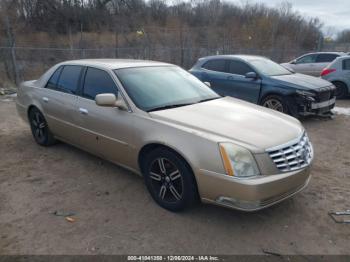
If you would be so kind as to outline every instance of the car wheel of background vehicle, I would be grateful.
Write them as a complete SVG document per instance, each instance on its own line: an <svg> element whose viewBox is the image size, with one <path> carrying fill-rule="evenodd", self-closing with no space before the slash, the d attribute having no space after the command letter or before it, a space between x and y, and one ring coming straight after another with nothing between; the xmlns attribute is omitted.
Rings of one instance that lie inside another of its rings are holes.
<svg viewBox="0 0 350 262"><path fill-rule="evenodd" d="M56 141L53 136L53 135L50 131L46 121L42 113L36 108L32 108L29 113L29 120L32 133L35 140L38 144L44 146L48 146L53 145Z"/></svg>
<svg viewBox="0 0 350 262"><path fill-rule="evenodd" d="M268 108L284 113L288 113L287 105L286 104L283 98L283 97L276 95L270 95L266 97L265 97L262 102L261 105Z"/></svg>
<svg viewBox="0 0 350 262"><path fill-rule="evenodd" d="M142 169L146 185L153 199L162 207L171 211L180 211L193 205L198 201L198 194L195 179L190 167L178 154L164 148L158 148L147 154L145 158L142 162Z"/></svg>
<svg viewBox="0 0 350 262"><path fill-rule="evenodd" d="M335 94L337 98L345 98L347 96L348 92L347 87L344 83L340 82L334 82L332 83L336 86L336 90Z"/></svg>

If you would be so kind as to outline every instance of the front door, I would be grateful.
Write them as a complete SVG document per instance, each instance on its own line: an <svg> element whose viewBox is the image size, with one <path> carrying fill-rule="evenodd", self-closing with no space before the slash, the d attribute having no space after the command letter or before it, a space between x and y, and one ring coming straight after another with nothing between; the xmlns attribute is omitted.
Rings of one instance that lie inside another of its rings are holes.
<svg viewBox="0 0 350 262"><path fill-rule="evenodd" d="M120 110L118 108L97 106L95 102L95 96L99 94L108 93L112 93L118 96L118 90L116 85L111 76L108 72L96 68L88 67L86 71L82 90L77 103L80 116L81 136L81 143L83 147L92 152L114 162L124 165L130 165L130 154L133 149L132 144L134 131L133 126L134 117L131 112Z"/></svg>
<svg viewBox="0 0 350 262"><path fill-rule="evenodd" d="M317 75L316 62L317 54L308 54L297 59L295 63L291 65L291 67L295 72L310 75L315 76L316 73Z"/></svg>
<svg viewBox="0 0 350 262"><path fill-rule="evenodd" d="M258 103L261 85L261 80L258 78L254 79L250 78L246 78L246 74L250 72L256 72L249 65L241 61L235 60L230 60L228 67L228 71L230 75L227 77L229 81L228 88L227 86L228 91L233 93L237 97L244 100L254 103Z"/></svg>

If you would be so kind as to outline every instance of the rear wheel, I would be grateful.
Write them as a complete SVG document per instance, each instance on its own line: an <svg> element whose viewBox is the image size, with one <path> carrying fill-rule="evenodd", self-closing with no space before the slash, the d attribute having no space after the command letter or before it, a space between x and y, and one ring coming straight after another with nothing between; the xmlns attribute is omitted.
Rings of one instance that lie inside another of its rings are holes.
<svg viewBox="0 0 350 262"><path fill-rule="evenodd" d="M197 189L193 174L189 166L180 156L173 152L164 148L158 148L148 154L143 161L143 173L146 185L153 199L162 207L171 211L180 211L195 204L197 199Z"/></svg>
<svg viewBox="0 0 350 262"><path fill-rule="evenodd" d="M288 113L288 111L286 103L282 96L274 95L269 95L262 100L261 105L268 108L284 113Z"/></svg>
<svg viewBox="0 0 350 262"><path fill-rule="evenodd" d="M29 120L32 133L33 136L36 142L40 145L44 146L48 146L52 145L56 142L53 136L53 135L50 131L46 121L42 113L36 108L32 108L29 113Z"/></svg>
<svg viewBox="0 0 350 262"><path fill-rule="evenodd" d="M337 98L345 98L348 94L347 86L342 82L335 82L333 83L336 87L336 91L335 94Z"/></svg>

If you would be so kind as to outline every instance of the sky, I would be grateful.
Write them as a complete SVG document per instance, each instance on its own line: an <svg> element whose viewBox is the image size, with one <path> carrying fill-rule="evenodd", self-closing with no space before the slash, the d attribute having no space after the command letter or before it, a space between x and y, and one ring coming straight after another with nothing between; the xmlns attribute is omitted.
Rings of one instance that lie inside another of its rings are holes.
<svg viewBox="0 0 350 262"><path fill-rule="evenodd" d="M310 17L317 17L324 24L323 31L325 34L331 36L342 30L346 29L350 29L350 0L288 0L287 2L291 3L294 10L299 11L303 15ZM266 4L268 6L275 7L285 1L281 0L248 0L249 3L254 3L254 2ZM242 1L242 0L226 0L231 2L242 3ZM243 2L247 2L245 0Z"/></svg>

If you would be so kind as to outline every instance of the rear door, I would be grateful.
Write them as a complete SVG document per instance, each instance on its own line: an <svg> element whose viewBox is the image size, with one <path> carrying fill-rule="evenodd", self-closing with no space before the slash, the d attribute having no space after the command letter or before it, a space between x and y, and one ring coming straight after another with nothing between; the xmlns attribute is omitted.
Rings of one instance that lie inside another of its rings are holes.
<svg viewBox="0 0 350 262"><path fill-rule="evenodd" d="M251 68L248 64L242 61L234 60L229 61L228 70L230 74L227 78L231 81L228 86L228 92L232 92L235 96L239 98L253 103L257 103L259 98L260 91L261 85L261 79L256 79L246 78L245 75L250 72L255 72L255 70Z"/></svg>
<svg viewBox="0 0 350 262"><path fill-rule="evenodd" d="M85 73L82 89L78 98L78 110L80 114L81 138L81 142L84 148L96 154L115 162L129 166L130 157L129 159L134 130L133 125L133 114L130 112L117 109L119 108L97 106L95 102L96 95L106 93L111 93L118 96L118 88L111 75L106 71L96 68L88 67Z"/></svg>
<svg viewBox="0 0 350 262"><path fill-rule="evenodd" d="M57 69L51 77L42 92L41 97L43 107L48 124L54 134L64 140L73 144L77 144L79 137L78 130L76 124L80 115L77 114L77 97L76 93L80 82L83 67L76 65L64 65Z"/></svg>

